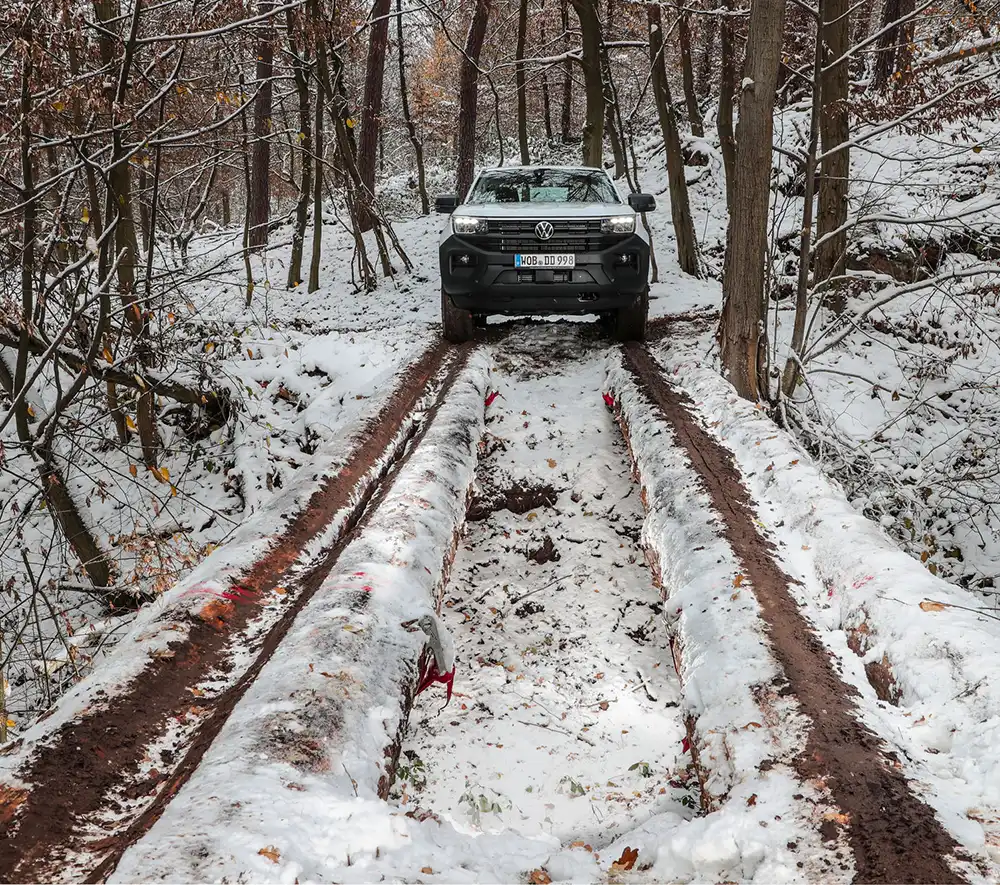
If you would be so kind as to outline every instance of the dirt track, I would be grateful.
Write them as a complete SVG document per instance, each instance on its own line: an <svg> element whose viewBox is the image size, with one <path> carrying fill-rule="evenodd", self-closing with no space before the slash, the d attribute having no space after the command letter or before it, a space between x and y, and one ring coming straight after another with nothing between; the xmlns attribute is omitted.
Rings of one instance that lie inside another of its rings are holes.
<svg viewBox="0 0 1000 885"><path fill-rule="evenodd" d="M265 557L248 569L239 584L251 602L208 602L186 636L171 647L171 655L151 660L145 672L102 710L93 710L55 734L18 774L32 788L0 787L0 880L8 882L77 877L99 882L112 871L126 848L146 833L196 767L235 705L278 646L296 616L317 589L351 535L358 531L427 425L427 420L463 366L469 349L431 348L408 373L406 383L386 406L344 470L325 484ZM915 792L876 736L859 722L851 688L836 674L831 657L796 604L769 542L757 531L751 499L729 452L698 424L684 395L667 382L646 347L628 344L622 351L652 407L671 427L723 522L721 531L741 561L770 629L771 647L804 714L812 721L807 746L796 762L802 780L822 780L842 811L860 882L962 882L947 860L959 856L958 846ZM230 651L246 639L263 599L284 584L290 601L275 625L252 644L252 663L240 673L231 672ZM515 490L509 501L475 501L469 519L486 518L496 509L549 508L556 502L550 487L554 466L542 463L536 475L521 477L524 490L549 488L551 492L525 503ZM304 545L321 533L336 513L353 504L352 517L339 539L291 576ZM554 343L546 358L556 364L574 356L592 330L564 326L565 341ZM182 723L184 740L149 767L143 753L174 724ZM219 670L227 674L227 688L213 697L192 698L190 688ZM552 539L527 553L535 565L546 566L554 551ZM95 841L87 830L113 819L106 838ZM384 465L380 482L365 479L380 462ZM436 391L417 418L428 384ZM654 331L666 335L673 324L664 320ZM697 321L701 317L679 317L674 322ZM508 332L490 334L498 342Z"/></svg>
<svg viewBox="0 0 1000 885"><path fill-rule="evenodd" d="M643 346L627 345L624 358L651 402L673 429L719 514L723 516L722 533L740 558L770 628L771 645L802 711L813 721L806 747L796 764L803 779L822 778L846 817L849 839L854 852L858 882L901 883L952 883L965 881L952 870L945 858L959 854L957 842L942 828L930 807L915 795L892 756L884 752L877 737L859 722L853 690L836 675L831 657L789 592L790 579L775 561L773 545L757 530L751 498L729 452L697 423L687 397L663 379L662 370Z"/></svg>
<svg viewBox="0 0 1000 885"><path fill-rule="evenodd" d="M278 646L295 617L311 597L378 496L428 423L412 416L429 385L437 389L436 402L444 396L464 364L470 350L435 345L416 362L340 473L328 479L264 558L250 567L240 581L240 601L213 600L204 605L186 637L170 646L171 654L151 660L143 674L105 706L71 722L35 753L18 777L33 786L27 791L3 787L0 826L0 879L7 882L42 881L67 877L66 857L87 881L100 881L113 869L124 850L154 824L166 804L189 777L239 699ZM307 543L321 533L337 513L353 503L353 511L341 536L293 579L285 579ZM264 636L249 644L246 636L268 595L284 581L289 604L278 621ZM142 773L146 749L176 723L188 726L182 743L162 753L153 770ZM235 680L215 697L194 697L190 690L215 672L227 673ZM241 674L232 673L230 651L239 643L254 649L252 664ZM106 838L96 840L86 832L89 823L101 828L102 812L118 819ZM384 482L372 482L369 475L393 445L392 457L382 461Z"/></svg>

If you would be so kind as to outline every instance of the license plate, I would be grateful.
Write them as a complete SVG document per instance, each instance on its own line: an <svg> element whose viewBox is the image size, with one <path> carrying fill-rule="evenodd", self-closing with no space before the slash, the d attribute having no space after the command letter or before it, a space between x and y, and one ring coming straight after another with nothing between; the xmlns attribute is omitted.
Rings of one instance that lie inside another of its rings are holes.
<svg viewBox="0 0 1000 885"><path fill-rule="evenodd" d="M516 268L575 268L575 254L535 254L515 254L514 261Z"/></svg>

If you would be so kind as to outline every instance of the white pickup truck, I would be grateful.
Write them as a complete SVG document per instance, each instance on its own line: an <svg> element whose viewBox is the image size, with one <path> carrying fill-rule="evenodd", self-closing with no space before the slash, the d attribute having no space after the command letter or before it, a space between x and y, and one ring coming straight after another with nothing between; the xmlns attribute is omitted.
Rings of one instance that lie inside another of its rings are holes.
<svg viewBox="0 0 1000 885"><path fill-rule="evenodd" d="M456 196L438 196L435 210L450 215L439 245L443 331L446 339L457 342L471 339L476 324L493 314L517 315L596 314L609 320L618 340L643 340L648 310L649 244L636 215L655 209L655 198L647 194L631 194L625 203L607 173L596 168L539 166L490 168L480 171L462 204Z"/></svg>

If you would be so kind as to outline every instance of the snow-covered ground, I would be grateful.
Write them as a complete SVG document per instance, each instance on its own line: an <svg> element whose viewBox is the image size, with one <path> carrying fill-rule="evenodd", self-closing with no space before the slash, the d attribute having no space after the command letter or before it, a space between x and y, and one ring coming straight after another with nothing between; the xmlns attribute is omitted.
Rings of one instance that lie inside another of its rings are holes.
<svg viewBox="0 0 1000 885"><path fill-rule="evenodd" d="M599 395L604 342L581 340L567 328L539 329L495 350L493 384L498 396L489 410L485 455L478 466L477 500L444 599L445 622L455 637L459 662L456 703L444 708L435 694L422 695L415 707L396 794L401 808L425 807L471 830L554 836L560 843L587 843L610 865L605 845L654 814L691 817L697 798L683 745L685 733L660 601L638 540L644 516L625 448Z"/></svg>

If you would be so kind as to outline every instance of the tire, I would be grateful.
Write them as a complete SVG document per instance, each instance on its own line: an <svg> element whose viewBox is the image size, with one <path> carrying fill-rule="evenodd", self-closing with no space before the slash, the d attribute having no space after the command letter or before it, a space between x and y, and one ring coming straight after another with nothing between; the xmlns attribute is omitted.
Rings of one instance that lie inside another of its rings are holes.
<svg viewBox="0 0 1000 885"><path fill-rule="evenodd" d="M473 322L475 328L486 328L487 326L488 314L473 314Z"/></svg>
<svg viewBox="0 0 1000 885"><path fill-rule="evenodd" d="M615 339L619 341L645 341L649 304L649 292L648 287L635 299L632 305L617 310L613 330Z"/></svg>
<svg viewBox="0 0 1000 885"><path fill-rule="evenodd" d="M441 310L443 333L445 339L454 343L462 343L471 340L474 334L474 328L473 317L470 311L460 309L453 304L450 298L442 287L441 294Z"/></svg>

